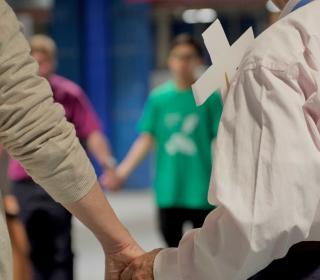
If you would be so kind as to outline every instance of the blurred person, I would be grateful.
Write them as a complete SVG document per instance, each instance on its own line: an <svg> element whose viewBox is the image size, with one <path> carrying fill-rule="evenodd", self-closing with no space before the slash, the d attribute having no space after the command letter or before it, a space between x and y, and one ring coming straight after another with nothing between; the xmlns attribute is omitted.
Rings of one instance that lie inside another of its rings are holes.
<svg viewBox="0 0 320 280"><path fill-rule="evenodd" d="M12 183L12 190L19 203L21 210L19 215L26 228L31 247L31 257L35 279L50 279L54 280L73 279L73 257L71 237L71 227L72 223L71 214L58 203L55 202L47 193L34 182L17 160L11 159L9 163L8 175ZM56 47L54 41L46 35L35 35L30 39L31 50L31 54L39 64L39 75L47 79L52 89L54 101L61 104L64 108L65 112L65 116L68 121L74 124L77 135L82 143L84 144L101 165L105 173L108 172L113 173L114 161L111 151L107 142L101 131L101 126L96 114L81 88L73 82L54 73L56 62Z"/></svg>
<svg viewBox="0 0 320 280"><path fill-rule="evenodd" d="M212 164L211 145L216 136L222 109L222 101L218 92L214 93L206 104L200 107L196 106L191 88L196 79L196 73L202 62L202 48L190 35L182 34L173 40L168 60L169 69L173 75L173 79L161 85L152 91L147 101L139 126L140 134L125 158L119 166L116 172L120 181L125 182L129 176L155 145L156 149L156 169L154 182L156 202L159 209L158 213L161 234L169 247L177 246L183 234L183 227L186 222L190 222L193 227L201 227L205 218L213 208L207 201L208 189Z"/></svg>
<svg viewBox="0 0 320 280"><path fill-rule="evenodd" d="M23 225L18 216L19 211L19 207L15 197L10 194L9 188L9 184L6 173L8 161L7 155L6 155L1 146L0 147L0 191L2 192L3 200L3 206L6 218L9 233L11 242L13 257L13 280L32 280L32 272L30 260L30 253L28 240L25 229Z"/></svg>
<svg viewBox="0 0 320 280"><path fill-rule="evenodd" d="M187 233L180 243L178 248L174 248L154 251L134 261L123 273L121 280L133 279L137 280L144 279L167 280L177 279L226 280L244 280L254 275L251 279L256 280L284 279L297 280L320 279L320 101L320 33L319 24L320 0L279 0L275 1L282 9L281 19L259 36L247 51L235 76L232 80L228 91L224 95L224 108L215 147L215 159L209 201L219 207L209 215L202 228Z"/></svg>
<svg viewBox="0 0 320 280"><path fill-rule="evenodd" d="M66 121L65 114L62 106L54 102L51 89L46 80L38 76L38 65L30 55L30 48L21 30L21 26L12 10L4 0L0 0L0 126L0 145L14 158L18 160L37 184L42 187L52 196L54 200L60 203L92 231L101 244L105 256L106 280L119 280L119 276L123 269L137 257L142 255L143 251L118 219L103 193L91 163L79 142L73 125ZM2 209L0 209L0 280L12 280L11 249L9 237L5 219ZM65 279L62 275L59 279Z"/></svg>

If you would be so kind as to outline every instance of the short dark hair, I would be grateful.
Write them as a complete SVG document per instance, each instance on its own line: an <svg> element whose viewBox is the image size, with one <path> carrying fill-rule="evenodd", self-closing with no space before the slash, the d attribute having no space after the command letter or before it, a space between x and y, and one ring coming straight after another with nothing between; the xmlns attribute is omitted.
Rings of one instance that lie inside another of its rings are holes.
<svg viewBox="0 0 320 280"><path fill-rule="evenodd" d="M182 45L189 45L193 47L199 57L202 57L203 55L203 50L201 44L191 36L188 34L181 34L177 36L176 36L172 42L171 44L170 51L171 51L176 47Z"/></svg>

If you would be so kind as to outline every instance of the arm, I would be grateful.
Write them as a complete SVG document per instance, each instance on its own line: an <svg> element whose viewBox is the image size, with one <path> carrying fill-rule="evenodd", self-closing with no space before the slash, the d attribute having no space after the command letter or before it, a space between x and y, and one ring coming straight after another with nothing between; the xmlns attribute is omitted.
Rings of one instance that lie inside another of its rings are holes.
<svg viewBox="0 0 320 280"><path fill-rule="evenodd" d="M319 240L319 203L320 199L319 184L319 166L320 160L319 151L314 140L319 138L316 122L310 119L309 124L315 130L309 130L303 111L306 104L303 92L297 85L297 77L286 76L286 71L272 71L261 67L241 73L239 79L234 81L226 98L215 149L216 153L212 177L212 184L209 196L210 203L220 206L207 217L202 228L191 231L184 236L178 248L165 249L159 253L151 253L137 260L125 271L127 279L145 271L154 264L154 276L156 280L183 279L222 280L247 279L265 267L275 259L285 256L291 246L305 240ZM307 102L312 107L320 105L316 95L312 95L314 99ZM313 79L303 77L306 82ZM311 88L309 83L307 89Z"/></svg>
<svg viewBox="0 0 320 280"><path fill-rule="evenodd" d="M70 121L74 124L75 128L80 139L84 140L89 151L95 158L104 170L108 169L112 169L116 166L113 158L111 149L107 138L103 135L100 121L90 102L80 87L74 87L73 98L72 100L73 104L73 116Z"/></svg>
<svg viewBox="0 0 320 280"><path fill-rule="evenodd" d="M98 130L96 130L88 136L87 141L87 146L89 151L96 159L99 163L103 171L101 178L100 176L100 181L103 186L108 188L111 190L118 190L120 187L120 181L115 172L116 162L112 155L110 147L108 142L104 135Z"/></svg>
<svg viewBox="0 0 320 280"><path fill-rule="evenodd" d="M28 44L22 34L14 14L4 1L0 0L0 61L0 142L9 154L21 162L24 167L37 183L45 188L48 193L57 201L65 206L92 230L101 242L104 250L111 254L109 261L113 266L111 271L117 275L134 255L141 254L141 250L116 218L112 210L98 187L97 179L91 164L75 135L74 127L65 120L62 107L53 102L51 91L47 82L37 76L38 67L30 56ZM117 263L110 262L116 257ZM114 274L110 279L118 279Z"/></svg>
<svg viewBox="0 0 320 280"><path fill-rule="evenodd" d="M141 255L143 251L132 239L125 227L121 224L113 210L106 199L98 183L96 183L87 195L75 203L68 203L63 205L67 209L93 232L101 244L106 255L108 255L108 262L106 266L106 275L108 272L108 280L118 280L119 274L128 264L132 262L134 258Z"/></svg>
<svg viewBox="0 0 320 280"><path fill-rule="evenodd" d="M133 171L140 163L143 160L153 147L154 139L152 135L147 133L142 133L135 142L130 150L128 154L125 158L121 163L117 169L117 174L119 177L121 181L125 181Z"/></svg>
<svg viewBox="0 0 320 280"><path fill-rule="evenodd" d="M91 154L93 155L100 165L103 171L103 175L101 177L101 182L106 186L106 179L108 176L111 180L113 187L118 188L119 183L115 175L115 170L116 162L112 155L111 149L109 145L108 141L101 131L101 127L99 119L90 102L86 97L84 92L82 91L80 87L75 88L73 103L74 106L73 117L71 121L75 126L75 128L80 139L82 139L86 142L86 146Z"/></svg>
<svg viewBox="0 0 320 280"><path fill-rule="evenodd" d="M131 239L129 234L120 222L105 197L98 183L96 183L89 192L89 193L78 201L74 203L68 203L64 204L65 208L67 209L91 230L92 230L97 238L101 243L105 252L113 253L121 251L125 247L131 244Z"/></svg>
<svg viewBox="0 0 320 280"><path fill-rule="evenodd" d="M111 149L107 139L106 138L101 132L97 130L90 134L87 139L86 143L90 153L92 154L99 163L104 170L111 169L113 169L115 166L114 158L113 158Z"/></svg>

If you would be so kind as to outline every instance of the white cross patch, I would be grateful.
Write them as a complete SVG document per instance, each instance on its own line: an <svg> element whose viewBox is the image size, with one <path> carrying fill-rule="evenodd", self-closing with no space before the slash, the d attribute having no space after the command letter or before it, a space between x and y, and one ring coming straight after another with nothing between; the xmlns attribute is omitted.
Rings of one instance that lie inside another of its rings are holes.
<svg viewBox="0 0 320 280"><path fill-rule="evenodd" d="M193 84L192 88L197 105L201 105L208 99L213 92L219 89L223 90L228 87L230 82L234 76L248 47L254 42L254 36L252 28L249 28L231 47L219 20L216 20L203 34L204 42L213 63L201 77Z"/></svg>

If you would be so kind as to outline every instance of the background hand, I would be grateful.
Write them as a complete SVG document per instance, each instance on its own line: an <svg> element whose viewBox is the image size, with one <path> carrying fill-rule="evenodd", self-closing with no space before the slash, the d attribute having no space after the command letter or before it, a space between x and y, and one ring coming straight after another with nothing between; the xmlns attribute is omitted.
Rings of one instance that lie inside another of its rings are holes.
<svg viewBox="0 0 320 280"><path fill-rule="evenodd" d="M118 191L122 188L123 182L119 176L117 174L115 169L109 169L105 171L100 180L102 185L108 190L111 191Z"/></svg>

